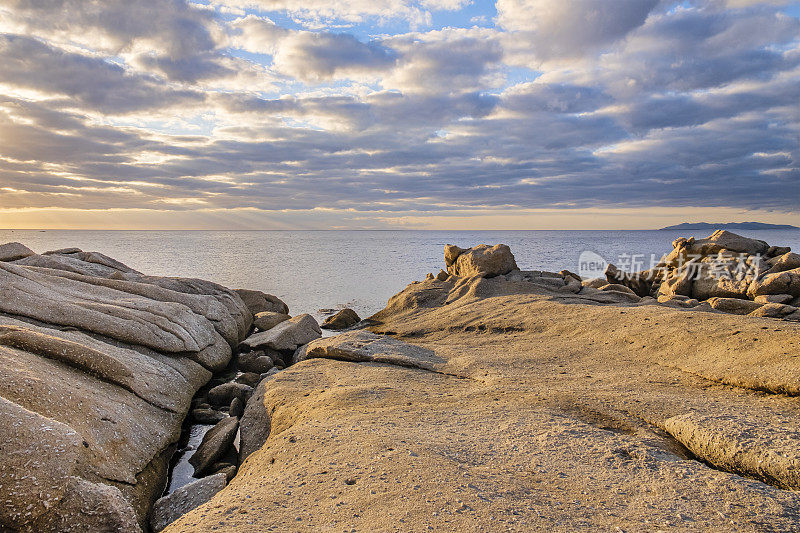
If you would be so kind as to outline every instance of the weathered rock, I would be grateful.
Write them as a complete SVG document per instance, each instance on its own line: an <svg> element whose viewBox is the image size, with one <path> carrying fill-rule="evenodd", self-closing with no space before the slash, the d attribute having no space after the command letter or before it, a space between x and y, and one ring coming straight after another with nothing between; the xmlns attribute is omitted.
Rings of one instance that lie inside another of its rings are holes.
<svg viewBox="0 0 800 533"><path fill-rule="evenodd" d="M357 324L361 319L355 311L349 308L345 308L333 315L326 318L320 328L335 330L342 330Z"/></svg>
<svg viewBox="0 0 800 533"><path fill-rule="evenodd" d="M425 278L425 281L432 281L436 279L433 273L431 272L432 273L428 273Z"/></svg>
<svg viewBox="0 0 800 533"><path fill-rule="evenodd" d="M217 386L210 389L207 396L210 403L215 406L228 406L234 398L238 398L245 403L252 393L252 388L241 383L229 382Z"/></svg>
<svg viewBox="0 0 800 533"><path fill-rule="evenodd" d="M659 288L658 294L669 297L676 296L692 297L693 275L690 269L684 269L671 272L662 282Z"/></svg>
<svg viewBox="0 0 800 533"><path fill-rule="evenodd" d="M290 319L291 318L288 314L265 311L256 314L253 321L253 325L260 331L268 331L282 322Z"/></svg>
<svg viewBox="0 0 800 533"><path fill-rule="evenodd" d="M725 230L717 230L712 235L705 239L696 240L688 246L691 253L699 254L704 256L717 253L722 250L747 254L749 255L764 254L768 251L769 246L766 242L741 236Z"/></svg>
<svg viewBox="0 0 800 533"><path fill-rule="evenodd" d="M729 313L743 315L751 313L765 304L763 304L749 300L733 298L720 298L716 297L708 300L708 302L713 309Z"/></svg>
<svg viewBox="0 0 800 533"><path fill-rule="evenodd" d="M231 402L229 408L229 416L239 418L242 416L244 408L244 403L242 399L236 396Z"/></svg>
<svg viewBox="0 0 800 533"><path fill-rule="evenodd" d="M254 334L243 341L240 345L240 351L246 351L267 348L280 351L287 350L292 350L321 336L321 331L319 325L311 315L302 314L279 324L268 331Z"/></svg>
<svg viewBox="0 0 800 533"><path fill-rule="evenodd" d="M233 417L227 417L218 423L204 435L200 445L193 455L190 457L189 462L194 468L194 477L201 477L205 475L215 463L227 453L233 445L239 426L239 422L237 418Z"/></svg>
<svg viewBox="0 0 800 533"><path fill-rule="evenodd" d="M440 270L436 277L437 281L445 281L448 279L449 275L445 270Z"/></svg>
<svg viewBox="0 0 800 533"><path fill-rule="evenodd" d="M749 316L776 318L781 318L794 312L798 309L792 306L776 303L766 303L757 309L749 313Z"/></svg>
<svg viewBox="0 0 800 533"><path fill-rule="evenodd" d="M628 287L620 284L607 284L600 287L599 286L599 290L604 291L613 291L625 293L633 295L636 295L634 291Z"/></svg>
<svg viewBox="0 0 800 533"><path fill-rule="evenodd" d="M67 247L69 248L64 248L53 250L46 251L41 255L64 255L75 254L83 252L83 250L79 248L75 247Z"/></svg>
<svg viewBox="0 0 800 533"><path fill-rule="evenodd" d="M187 484L155 502L150 519L150 525L153 533L158 533L171 523L183 515L210 500L214 495L225 487L227 479L226 473L217 473Z"/></svg>
<svg viewBox="0 0 800 533"><path fill-rule="evenodd" d="M754 301L761 303L772 303L787 304L792 302L794 298L792 295L786 294L768 294L766 295L760 295L755 297Z"/></svg>
<svg viewBox="0 0 800 533"><path fill-rule="evenodd" d="M199 408L191 410L191 414L192 418L196 423L210 425L214 425L227 418L226 414L214 409L208 408Z"/></svg>
<svg viewBox="0 0 800 533"><path fill-rule="evenodd" d="M789 247L774 246L770 246L766 253L767 256L774 257L783 255L791 252L791 248Z"/></svg>
<svg viewBox="0 0 800 533"><path fill-rule="evenodd" d="M300 348L295 355L295 363L312 358L325 358L356 362L366 362L387 363L402 366L426 369L433 369L436 363L442 362L431 350L426 349L385 336L378 335L364 330L359 330L316 340Z"/></svg>
<svg viewBox="0 0 800 533"><path fill-rule="evenodd" d="M454 276L463 277L477 276L488 278L505 274L518 269L513 255L509 247L503 244L493 246L485 245L479 245L460 252L452 264L448 266L448 272ZM446 264L448 255L453 256L452 248L445 248Z"/></svg>
<svg viewBox="0 0 800 533"><path fill-rule="evenodd" d="M445 250L444 254L445 264L448 268L454 264L459 255L467 250L454 245L447 244L445 246Z"/></svg>
<svg viewBox="0 0 800 533"><path fill-rule="evenodd" d="M261 374L268 371L274 364L274 359L264 354L264 352L259 350L239 354L238 359L238 366L240 370L244 372Z"/></svg>
<svg viewBox="0 0 800 533"><path fill-rule="evenodd" d="M253 315L263 312L272 312L284 314L288 314L289 310L287 305L277 297L260 291L245 289L234 289L239 296Z"/></svg>
<svg viewBox="0 0 800 533"><path fill-rule="evenodd" d="M649 271L628 273L621 271L613 264L608 264L605 271L606 278L609 284L617 285L621 285L630 289L635 294L641 297L648 296L651 292L653 281L653 276Z"/></svg>
<svg viewBox="0 0 800 533"><path fill-rule="evenodd" d="M22 244L17 242L12 242L0 245L0 261L13 261L27 257L36 254L34 252Z"/></svg>
<svg viewBox="0 0 800 533"><path fill-rule="evenodd" d="M224 474L227 482L230 482L235 476L239 468L236 465L228 463L218 463L213 466L214 475L219 474Z"/></svg>
<svg viewBox="0 0 800 533"><path fill-rule="evenodd" d="M771 274L800 268L800 255L794 253L789 252L776 257L769 261L770 268L763 274Z"/></svg>
<svg viewBox="0 0 800 533"><path fill-rule="evenodd" d="M800 296L800 268L768 274L759 280L753 281L748 288L748 295L751 297L770 294L789 294L795 297Z"/></svg>
<svg viewBox="0 0 800 533"><path fill-rule="evenodd" d="M593 278L592 279L584 280L582 282L582 286L587 287L599 289L601 287L609 284L606 278Z"/></svg>
<svg viewBox="0 0 800 533"><path fill-rule="evenodd" d="M236 378L235 381L237 382L254 388L257 385L261 378L261 373L246 372Z"/></svg>
<svg viewBox="0 0 800 533"><path fill-rule="evenodd" d="M257 386L252 397L246 405L241 419L240 426L239 464L242 464L249 455L261 448L268 439L271 429L271 419L264 403L265 386L274 378L278 371L272 368L273 374L266 376Z"/></svg>

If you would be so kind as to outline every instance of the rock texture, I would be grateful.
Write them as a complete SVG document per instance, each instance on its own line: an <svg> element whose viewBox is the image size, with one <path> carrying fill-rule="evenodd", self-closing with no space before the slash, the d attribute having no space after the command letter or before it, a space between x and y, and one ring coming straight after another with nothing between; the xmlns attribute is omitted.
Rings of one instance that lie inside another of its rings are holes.
<svg viewBox="0 0 800 533"><path fill-rule="evenodd" d="M241 350L245 351L249 350L268 349L280 351L294 351L300 346L320 337L321 333L319 325L311 315L301 314L279 324L267 331L254 334L243 341L240 346Z"/></svg>
<svg viewBox="0 0 800 533"><path fill-rule="evenodd" d="M346 308L326 318L320 328L335 330L342 330L351 327L360 322L361 319L355 311L349 308Z"/></svg>
<svg viewBox="0 0 800 533"><path fill-rule="evenodd" d="M505 274L517 269L517 265L509 247L503 244L492 246L482 244L466 250L448 244L445 253L445 261L449 274L462 277L479 276L487 278Z"/></svg>
<svg viewBox="0 0 800 533"><path fill-rule="evenodd" d="M227 365L233 349L249 330L252 316L234 291L206 281L146 276L102 254L66 248L38 256L16 245L0 247L6 251L0 266L0 421L0 444L5 467L0 472L0 525L23 531L134 531L147 526L147 512L164 487L168 462L195 393L211 376L212 371Z"/></svg>
<svg viewBox="0 0 800 533"><path fill-rule="evenodd" d="M154 504L150 520L151 529L152 533L158 533L172 522L188 512L211 499L214 495L225 487L227 481L225 473L218 473L190 483L161 498Z"/></svg>
<svg viewBox="0 0 800 533"><path fill-rule="evenodd" d="M800 324L717 312L675 307L625 292L582 287L575 293L565 273L514 272L489 278L453 276L414 283L391 299L386 309L372 317L372 332L359 331L314 341L297 351L298 363L260 383L242 418L243 463L232 483L208 502L170 525L167 532L276 530L527 531L621 530L626 531L791 531L800 528L800 494L781 487L795 487L800 385Z"/></svg>

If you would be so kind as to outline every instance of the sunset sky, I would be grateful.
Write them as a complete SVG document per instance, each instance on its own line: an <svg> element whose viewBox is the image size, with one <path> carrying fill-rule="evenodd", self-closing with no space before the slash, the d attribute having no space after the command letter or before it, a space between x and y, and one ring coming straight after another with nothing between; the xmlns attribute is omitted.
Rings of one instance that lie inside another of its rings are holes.
<svg viewBox="0 0 800 533"><path fill-rule="evenodd" d="M0 0L0 228L282 229L373 228L467 229L646 229L686 221L760 221L800 225L800 4L769 0L350 0L147 0Z"/></svg>

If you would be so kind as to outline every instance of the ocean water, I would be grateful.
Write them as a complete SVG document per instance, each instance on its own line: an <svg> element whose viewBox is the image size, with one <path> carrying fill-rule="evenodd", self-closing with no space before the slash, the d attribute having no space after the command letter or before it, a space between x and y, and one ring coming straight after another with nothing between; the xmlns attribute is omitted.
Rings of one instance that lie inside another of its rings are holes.
<svg viewBox="0 0 800 533"><path fill-rule="evenodd" d="M250 288L277 295L289 305L291 314L307 312L320 317L319 309L351 306L364 318L383 308L389 298L410 283L444 267L443 248L446 243L467 247L483 243L509 245L522 270L578 270L578 259L582 251L594 251L608 261L618 264L635 256L647 269L653 256L656 260L669 251L674 238L691 236L694 232L652 231L136 231L0 230L0 242L19 241L38 252L73 246L106 254L150 275L194 277L211 280L232 288ZM772 245L790 246L800 251L800 230L769 230L765 231L739 231L740 234L764 240ZM694 236L701 238L709 233L703 230Z"/></svg>

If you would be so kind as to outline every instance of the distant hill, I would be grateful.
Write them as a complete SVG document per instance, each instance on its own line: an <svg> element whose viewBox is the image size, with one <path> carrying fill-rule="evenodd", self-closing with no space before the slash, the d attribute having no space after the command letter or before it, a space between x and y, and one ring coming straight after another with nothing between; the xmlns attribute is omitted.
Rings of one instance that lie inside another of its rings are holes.
<svg viewBox="0 0 800 533"><path fill-rule="evenodd" d="M800 229L796 226L783 224L771 224L755 222L729 223L711 223L700 222L696 223L683 223L662 228L659 230L714 230L718 229L731 230L774 230L778 229L783 230L796 229Z"/></svg>

